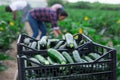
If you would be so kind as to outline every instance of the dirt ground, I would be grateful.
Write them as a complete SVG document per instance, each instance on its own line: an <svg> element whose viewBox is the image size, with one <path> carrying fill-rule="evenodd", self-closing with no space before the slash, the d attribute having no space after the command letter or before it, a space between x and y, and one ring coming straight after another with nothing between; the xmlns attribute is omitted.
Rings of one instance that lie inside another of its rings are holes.
<svg viewBox="0 0 120 80"><path fill-rule="evenodd" d="M15 59L13 60L7 60L3 62L5 66L6 65L8 68L8 69L2 72L0 72L0 80L16 80L17 76L18 69L17 64L17 43L16 45L17 41L15 41L11 44L12 48L11 49L7 51L7 54L13 58ZM32 32L30 28L28 23L26 21L24 29L26 30L29 36L32 35Z"/></svg>
<svg viewBox="0 0 120 80"><path fill-rule="evenodd" d="M16 41L14 41L11 45L12 47L13 48L7 51L8 53L7 54L13 58L15 59L13 60L8 60L4 61L4 65L6 65L8 67L7 70L6 70L2 72L0 72L0 80L15 80L17 73L17 57L16 59L17 50Z"/></svg>

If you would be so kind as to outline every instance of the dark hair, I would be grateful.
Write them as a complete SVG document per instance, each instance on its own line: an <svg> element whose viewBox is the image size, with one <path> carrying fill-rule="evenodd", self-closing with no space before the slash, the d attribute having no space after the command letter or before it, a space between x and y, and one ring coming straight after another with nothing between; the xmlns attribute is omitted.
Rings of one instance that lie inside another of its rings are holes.
<svg viewBox="0 0 120 80"><path fill-rule="evenodd" d="M56 12L57 12L57 16L60 16L58 15L62 16L66 16L67 17L68 16L67 12L60 8L58 8Z"/></svg>
<svg viewBox="0 0 120 80"><path fill-rule="evenodd" d="M6 6L5 9L6 12L12 12L12 11L10 7L11 6Z"/></svg>

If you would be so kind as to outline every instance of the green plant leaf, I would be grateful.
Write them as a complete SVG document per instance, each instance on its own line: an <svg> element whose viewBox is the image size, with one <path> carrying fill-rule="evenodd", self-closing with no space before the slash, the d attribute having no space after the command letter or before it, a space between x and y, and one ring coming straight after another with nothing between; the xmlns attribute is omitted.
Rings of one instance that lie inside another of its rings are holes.
<svg viewBox="0 0 120 80"><path fill-rule="evenodd" d="M5 60L13 60L13 58L9 56L4 53L0 53L0 61Z"/></svg>

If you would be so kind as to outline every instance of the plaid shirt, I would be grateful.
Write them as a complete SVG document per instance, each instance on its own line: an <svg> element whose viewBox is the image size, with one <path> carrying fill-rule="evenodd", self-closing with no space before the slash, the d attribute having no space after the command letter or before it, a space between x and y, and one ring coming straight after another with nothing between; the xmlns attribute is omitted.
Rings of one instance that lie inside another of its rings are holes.
<svg viewBox="0 0 120 80"><path fill-rule="evenodd" d="M36 20L39 21L50 22L52 26L53 29L59 29L59 27L57 25L57 16L56 12L52 10L49 8L36 8L38 9L34 9L30 11L30 15Z"/></svg>

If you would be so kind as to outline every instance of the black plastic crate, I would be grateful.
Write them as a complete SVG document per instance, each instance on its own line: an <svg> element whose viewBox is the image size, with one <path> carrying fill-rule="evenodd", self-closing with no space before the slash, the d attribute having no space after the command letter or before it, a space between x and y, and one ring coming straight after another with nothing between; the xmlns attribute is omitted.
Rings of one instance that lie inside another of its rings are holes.
<svg viewBox="0 0 120 80"><path fill-rule="evenodd" d="M32 42L34 41L35 42L39 41L38 40L31 37L25 34L20 34L22 35L19 35L17 43L17 47L19 52L24 51L32 50L35 51L40 51L36 49L33 49L29 47L24 44L24 40L25 38L29 38L31 43ZM82 46L84 44L86 44L93 41L90 39L90 38L83 34L75 34L77 35L73 35L74 39L75 39L76 43L78 46ZM50 44L53 46L57 44L58 42L54 43ZM65 41L64 39L62 40L59 39L59 41L64 41L63 43L65 43ZM27 48L29 50L23 50L23 48ZM48 38L48 40L49 40L49 39ZM78 45L78 44L79 44L80 45ZM44 50L44 49L43 48L43 50Z"/></svg>
<svg viewBox="0 0 120 80"><path fill-rule="evenodd" d="M93 61L95 62L79 63L72 64L58 65L52 65L46 66L48 65L42 65L32 61L27 58L21 56L26 55L27 57L31 57L37 54L40 54L45 57L46 55L47 57L47 51L32 51L24 52L21 54L19 54L17 55L18 63L19 80L116 80L116 50L113 49L96 43L90 43L83 46L81 46L78 48L76 49L78 50L80 55L82 56L86 55L90 53L96 53L100 55L101 55L101 57L95 60ZM39 66L35 66L35 67L29 65L29 66L25 64L31 63L29 62L34 63ZM66 50L68 52L72 52L72 50ZM60 50L59 50L61 52L65 50ZM104 57L104 61L103 59Z"/></svg>

